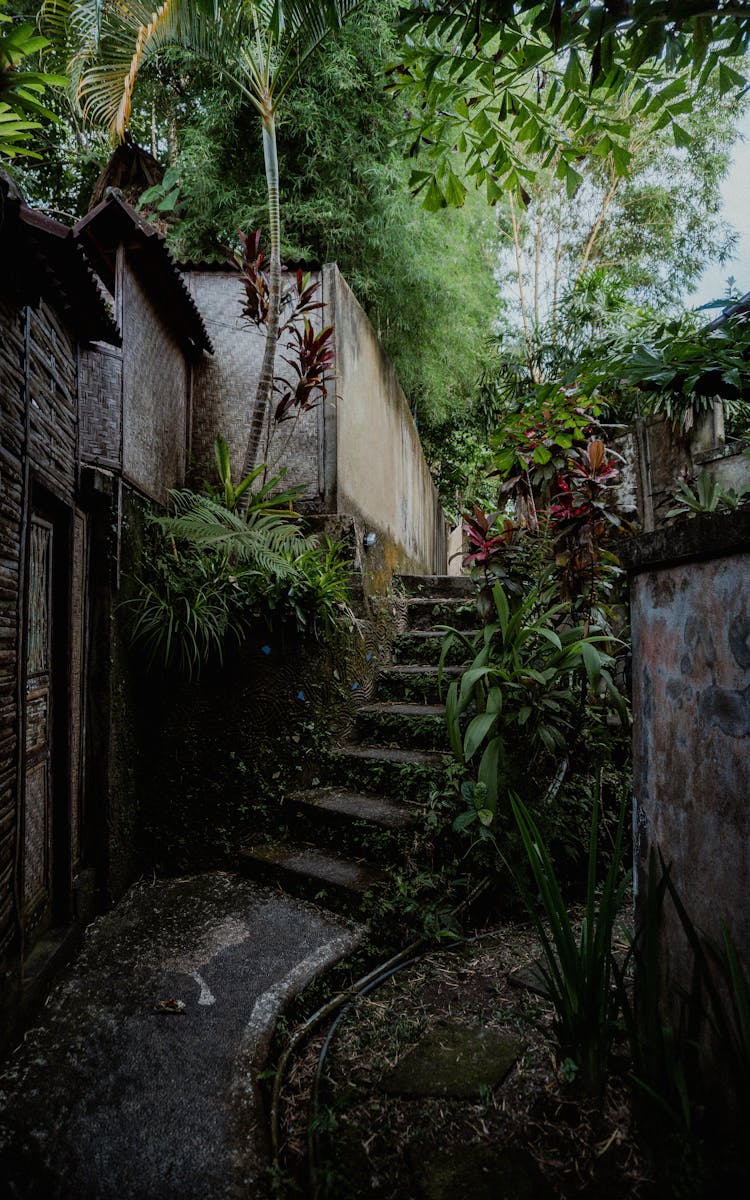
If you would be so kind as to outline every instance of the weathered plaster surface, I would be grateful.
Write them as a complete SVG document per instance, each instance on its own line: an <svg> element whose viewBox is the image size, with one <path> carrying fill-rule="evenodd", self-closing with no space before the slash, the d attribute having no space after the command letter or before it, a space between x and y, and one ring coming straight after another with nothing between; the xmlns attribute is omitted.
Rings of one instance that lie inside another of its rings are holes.
<svg viewBox="0 0 750 1200"><path fill-rule="evenodd" d="M696 926L712 937L719 937L725 919L746 961L750 958L750 908L747 903L750 874L750 554L746 549L711 559L645 570L634 578L632 588L634 687L634 767L637 892L643 894L643 871L647 866L650 847L660 848L666 861L672 864L672 877ZM673 936L668 937L667 973L685 980L688 959L673 916Z"/></svg>
<svg viewBox="0 0 750 1200"><path fill-rule="evenodd" d="M383 565L384 571L427 573L445 571L445 524L434 484L424 457L419 435L393 367L383 352L367 316L335 267L326 281L328 293L333 294L336 337L337 389L341 399L337 406L337 510L359 516L395 548L392 555ZM442 551L442 562L436 562L434 556Z"/></svg>

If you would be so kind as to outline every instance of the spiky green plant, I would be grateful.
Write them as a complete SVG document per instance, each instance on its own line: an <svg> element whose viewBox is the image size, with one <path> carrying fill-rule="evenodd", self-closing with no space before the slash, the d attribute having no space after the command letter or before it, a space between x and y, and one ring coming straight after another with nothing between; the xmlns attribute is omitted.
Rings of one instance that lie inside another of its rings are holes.
<svg viewBox="0 0 750 1200"><path fill-rule="evenodd" d="M539 897L539 902L521 881L521 891L542 947L542 971L555 1012L554 1029L560 1062L571 1061L575 1066L575 1078L589 1093L600 1094L606 1081L612 1044L617 1027L619 1000L612 969L612 936L628 882L628 874L622 870L625 800L623 796L613 852L600 891L598 887L597 859L599 790L597 786L592 809L584 918L577 934L571 921L550 854L529 811L518 797L511 797L512 809Z"/></svg>

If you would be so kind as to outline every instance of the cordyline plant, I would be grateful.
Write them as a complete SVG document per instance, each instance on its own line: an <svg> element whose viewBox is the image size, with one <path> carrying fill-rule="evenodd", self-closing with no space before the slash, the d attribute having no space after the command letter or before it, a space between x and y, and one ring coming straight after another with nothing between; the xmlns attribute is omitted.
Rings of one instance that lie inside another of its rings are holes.
<svg viewBox="0 0 750 1200"><path fill-rule="evenodd" d="M278 424L314 407L323 400L332 377L329 373L334 364L333 326L329 325L318 331L313 328L309 315L325 307L318 297L320 283L310 281L310 274L297 270L294 285L283 294L282 305L287 317L278 329L278 339L287 334L285 348L292 353L282 357L297 377L293 385L282 376L274 374L272 391L279 396L272 419ZM242 312L246 320L258 328L265 328L267 338L270 306L268 280L263 268L264 254L261 248L261 230L247 236L240 233L241 252L231 256L230 260L240 269L245 299ZM269 424L264 458L268 457L271 429Z"/></svg>
<svg viewBox="0 0 750 1200"><path fill-rule="evenodd" d="M291 84L303 74L307 62L331 30L338 28L362 0L166 0L154 10L139 0L104 5L100 0L46 0L44 16L58 43L69 48L73 97L91 122L107 128L118 142L126 138L136 81L142 68L160 57L170 47L179 47L203 62L245 98L261 119L269 210L269 254L266 341L262 367L251 412L242 477L250 473L254 467L273 393L275 359L282 301L281 288L279 179L276 133L276 114Z"/></svg>

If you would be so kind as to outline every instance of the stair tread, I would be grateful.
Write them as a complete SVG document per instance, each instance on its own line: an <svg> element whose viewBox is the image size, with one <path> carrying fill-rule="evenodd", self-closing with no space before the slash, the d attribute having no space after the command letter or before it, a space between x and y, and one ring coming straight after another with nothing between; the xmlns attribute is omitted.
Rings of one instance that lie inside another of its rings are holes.
<svg viewBox="0 0 750 1200"><path fill-rule="evenodd" d="M437 676L439 672L439 666L431 664L395 664L381 668L380 674L385 675L411 675L420 674ZM456 665L445 665L442 669L443 675L459 675L466 669L462 666Z"/></svg>
<svg viewBox="0 0 750 1200"><path fill-rule="evenodd" d="M334 758L352 757L370 760L385 760L395 763L412 763L417 765L436 766L441 765L443 756L439 753L410 749L404 750L392 747L351 745L335 749L331 752Z"/></svg>
<svg viewBox="0 0 750 1200"><path fill-rule="evenodd" d="M413 639L416 640L443 640L446 636L444 631L433 629L422 630L416 629L397 635L397 640ZM460 631L463 637L470 637L477 635L482 630L475 628Z"/></svg>
<svg viewBox="0 0 750 1200"><path fill-rule="evenodd" d="M405 802L375 793L354 792L333 787L325 787L305 790L290 794L288 798L289 802L302 804L331 813L367 821L394 829L405 828L411 821L418 807Z"/></svg>
<svg viewBox="0 0 750 1200"><path fill-rule="evenodd" d="M449 605L456 608L465 606L472 598L467 591L467 594L439 596L407 596L407 603L410 608L433 608L440 604Z"/></svg>
<svg viewBox="0 0 750 1200"><path fill-rule="evenodd" d="M384 882L389 878L385 872L365 860L346 858L334 852L303 844L267 842L256 846L245 847L240 852L240 860L249 865L256 863L263 866L277 866L283 871L299 877L313 879L323 886L328 885L354 892L362 892L373 886Z"/></svg>
<svg viewBox="0 0 750 1200"><path fill-rule="evenodd" d="M468 576L434 576L400 575L398 577L405 588L409 592L419 592L423 594L428 591L430 595L436 594L440 598L457 594L470 595L476 591L473 580Z"/></svg>
<svg viewBox="0 0 750 1200"><path fill-rule="evenodd" d="M426 704L392 701L381 701L362 706L357 710L358 714L377 713L382 713L410 717L445 717L445 704Z"/></svg>

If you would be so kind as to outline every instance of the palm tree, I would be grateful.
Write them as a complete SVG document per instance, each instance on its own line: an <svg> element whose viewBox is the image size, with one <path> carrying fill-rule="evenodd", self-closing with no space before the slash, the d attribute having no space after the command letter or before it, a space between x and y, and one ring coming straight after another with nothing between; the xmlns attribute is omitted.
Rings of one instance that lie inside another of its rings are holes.
<svg viewBox="0 0 750 1200"><path fill-rule="evenodd" d="M264 358L251 413L242 477L253 469L271 399L278 332L281 291L279 181L276 135L276 113L285 95L311 55L331 30L340 27L343 21L363 0L166 0L153 11L138 0L46 0L47 23L73 47L69 68L76 99L89 121L108 128L115 140L125 139L136 80L141 69L169 47L180 47L202 60L241 92L261 118L269 210L269 310Z"/></svg>

